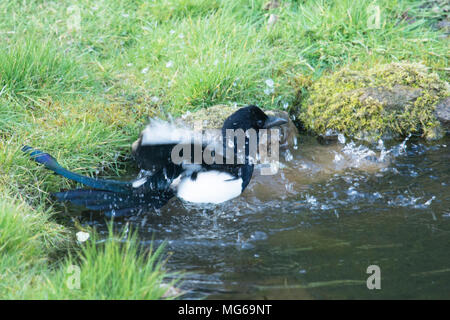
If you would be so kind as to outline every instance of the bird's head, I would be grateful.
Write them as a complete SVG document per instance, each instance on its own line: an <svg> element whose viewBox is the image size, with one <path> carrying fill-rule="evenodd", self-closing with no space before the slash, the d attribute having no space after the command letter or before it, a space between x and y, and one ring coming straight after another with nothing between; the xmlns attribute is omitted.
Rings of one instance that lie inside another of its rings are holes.
<svg viewBox="0 0 450 320"><path fill-rule="evenodd" d="M241 108L228 117L225 121L222 128L223 132L227 129L232 129L234 130L241 129L245 131L249 129L254 129L257 131L261 129L268 129L273 127L282 125L287 123L286 119L270 116L266 115L260 108L254 105L251 105Z"/></svg>

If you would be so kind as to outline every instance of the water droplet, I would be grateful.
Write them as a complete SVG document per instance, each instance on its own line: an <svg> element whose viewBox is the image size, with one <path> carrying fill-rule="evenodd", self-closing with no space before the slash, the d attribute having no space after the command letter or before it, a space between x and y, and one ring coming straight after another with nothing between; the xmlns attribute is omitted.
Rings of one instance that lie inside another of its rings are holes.
<svg viewBox="0 0 450 320"><path fill-rule="evenodd" d="M429 206L431 203L436 197L434 196L432 196L432 198L425 202L424 206Z"/></svg>
<svg viewBox="0 0 450 320"><path fill-rule="evenodd" d="M267 95L269 95L273 93L274 91L274 89L272 88L266 88L265 90L264 88L264 93Z"/></svg>
<svg viewBox="0 0 450 320"><path fill-rule="evenodd" d="M266 233L261 231L255 231L250 235L250 239L251 241L255 241L266 240L268 237Z"/></svg>
<svg viewBox="0 0 450 320"><path fill-rule="evenodd" d="M289 149L287 151L286 149L284 156L286 161L288 161L288 162L293 160L294 157L293 156Z"/></svg>
<svg viewBox="0 0 450 320"><path fill-rule="evenodd" d="M267 79L265 82L268 87L273 87L274 85L274 81L271 79Z"/></svg>

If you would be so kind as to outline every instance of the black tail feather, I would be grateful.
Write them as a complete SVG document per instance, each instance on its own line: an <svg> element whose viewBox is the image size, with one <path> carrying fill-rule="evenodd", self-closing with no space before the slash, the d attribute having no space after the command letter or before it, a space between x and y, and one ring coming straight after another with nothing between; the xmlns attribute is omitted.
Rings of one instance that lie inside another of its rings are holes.
<svg viewBox="0 0 450 320"><path fill-rule="evenodd" d="M59 201L66 201L78 206L82 206L93 211L101 211L108 217L121 217L152 210L158 209L165 205L169 199L173 197L173 193L171 190L167 191L159 191L159 190L143 192L138 192L127 194L108 191L83 189L77 189L54 193L53 196Z"/></svg>
<svg viewBox="0 0 450 320"><path fill-rule="evenodd" d="M115 194L117 194L113 192L100 190L88 189L76 189L72 190L53 193L53 195L57 200L62 201L74 201L82 199L87 201L89 200L94 201L98 201L107 200Z"/></svg>

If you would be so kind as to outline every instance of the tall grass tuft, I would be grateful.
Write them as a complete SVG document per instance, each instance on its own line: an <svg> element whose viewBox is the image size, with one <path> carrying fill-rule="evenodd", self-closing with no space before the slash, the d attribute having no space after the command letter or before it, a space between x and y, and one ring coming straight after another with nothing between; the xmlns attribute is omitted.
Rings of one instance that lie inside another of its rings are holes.
<svg viewBox="0 0 450 320"><path fill-rule="evenodd" d="M94 233L93 238L82 245L81 251L75 255L69 256L64 262L58 272L49 279L52 284L47 296L52 299L146 299L160 299L165 295L169 287L175 284L176 280L167 285L164 283L168 274L163 270L164 262L162 258L163 245L154 250L151 246L147 252L143 252L139 249L136 234L127 235L123 233L116 236L111 230L109 236L106 240L98 241ZM79 269L79 288L73 287L76 282L71 282L75 272L73 271Z"/></svg>
<svg viewBox="0 0 450 320"><path fill-rule="evenodd" d="M48 250L57 250L63 240L61 227L48 221L48 215L39 210L34 210L22 201L3 194L4 198L0 199L0 298L5 299L151 299L172 298L176 296L168 296L168 290L175 285L179 277L174 274L170 275L171 281L166 280L169 275L164 269L163 246L159 246L155 251L152 246L147 250L140 248L135 234L114 233L111 224L109 234L105 239L100 241L94 230L91 234L91 239L72 248L71 253L55 262L48 260Z"/></svg>
<svg viewBox="0 0 450 320"><path fill-rule="evenodd" d="M3 42L0 48L0 89L2 93L14 97L34 98L52 95L54 96L69 93L77 93L84 92L93 85L92 79L87 72L83 70L77 60L63 49L58 47L52 41L26 37L28 38L12 40L7 44Z"/></svg>

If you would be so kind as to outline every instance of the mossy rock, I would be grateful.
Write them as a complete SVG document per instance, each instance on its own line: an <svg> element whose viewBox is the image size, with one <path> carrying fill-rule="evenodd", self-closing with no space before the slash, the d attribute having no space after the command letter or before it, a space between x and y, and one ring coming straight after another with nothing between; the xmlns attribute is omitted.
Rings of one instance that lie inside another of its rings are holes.
<svg viewBox="0 0 450 320"><path fill-rule="evenodd" d="M447 133L450 132L450 97L445 97L447 98L443 99L436 105L435 114L437 118L440 122L442 126L446 131Z"/></svg>
<svg viewBox="0 0 450 320"><path fill-rule="evenodd" d="M221 129L226 118L234 112L238 110L238 108L233 106L225 105L215 105L207 108L203 108L193 112L188 112L184 114L180 117L175 120L178 124L187 126L193 129L195 124L201 122L201 126L206 129Z"/></svg>
<svg viewBox="0 0 450 320"><path fill-rule="evenodd" d="M373 141L379 138L395 138L405 136L411 133L419 133L428 139L441 138L445 131L435 113L436 104L442 99L449 95L448 84L440 79L437 74L429 72L428 68L420 64L414 63L393 63L377 66L367 70L345 68L335 73L324 76L310 86L309 97L303 104L298 115L306 128L320 135L324 135L328 131L335 131L366 140Z"/></svg>

